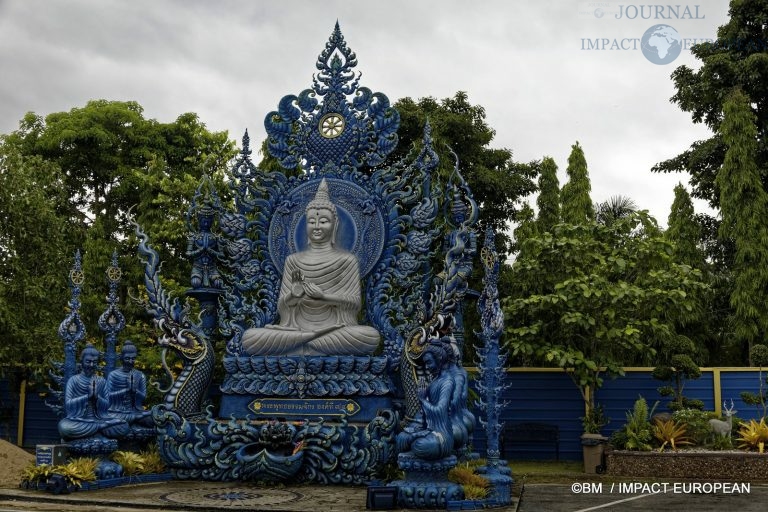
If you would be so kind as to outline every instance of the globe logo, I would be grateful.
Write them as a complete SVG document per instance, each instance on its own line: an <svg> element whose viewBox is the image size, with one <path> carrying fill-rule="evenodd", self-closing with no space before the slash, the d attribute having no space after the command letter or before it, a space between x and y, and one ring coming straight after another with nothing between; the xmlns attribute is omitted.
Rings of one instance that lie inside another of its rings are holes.
<svg viewBox="0 0 768 512"><path fill-rule="evenodd" d="M672 27L664 24L651 26L643 35L641 39L641 49L645 57L651 62L658 65L665 65L674 61L679 55L682 49L682 39L678 32Z"/></svg>

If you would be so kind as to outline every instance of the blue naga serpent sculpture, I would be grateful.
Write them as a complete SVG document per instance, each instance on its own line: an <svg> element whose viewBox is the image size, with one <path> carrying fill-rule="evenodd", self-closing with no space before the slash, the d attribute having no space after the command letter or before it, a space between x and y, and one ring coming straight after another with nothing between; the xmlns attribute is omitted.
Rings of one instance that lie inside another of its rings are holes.
<svg viewBox="0 0 768 512"><path fill-rule="evenodd" d="M138 224L134 223L136 234L140 240L138 249L145 266L144 282L148 298L142 301L145 308L153 317L156 326L161 332L158 343L162 350L163 367L173 382L166 388L161 390L165 395L163 402L167 409L172 409L185 418L194 418L204 416L202 404L207 390L211 383L215 361L214 350L208 338L202 331L201 326L193 323L189 319L190 307L186 304L182 306L178 300L164 290L159 278L160 259L158 253L148 245L148 236L143 232ZM166 353L169 348L181 356L183 368L178 376L174 379L166 363Z"/></svg>

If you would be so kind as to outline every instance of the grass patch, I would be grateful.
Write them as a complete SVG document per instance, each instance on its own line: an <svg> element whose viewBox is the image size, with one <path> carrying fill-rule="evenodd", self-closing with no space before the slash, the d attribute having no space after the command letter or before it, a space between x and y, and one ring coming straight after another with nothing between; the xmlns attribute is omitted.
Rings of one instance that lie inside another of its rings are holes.
<svg viewBox="0 0 768 512"><path fill-rule="evenodd" d="M516 481L525 478L525 483L571 483L577 480L583 480L586 475L583 473L583 464L579 461L540 461L524 460L516 461L508 461L514 477Z"/></svg>
<svg viewBox="0 0 768 512"><path fill-rule="evenodd" d="M629 477L603 474L601 475L584 473L582 461L547 461L513 460L508 462L516 483L524 480L526 484L530 483L543 484L570 484L577 481L594 481L611 482L634 481L654 481L653 477Z"/></svg>

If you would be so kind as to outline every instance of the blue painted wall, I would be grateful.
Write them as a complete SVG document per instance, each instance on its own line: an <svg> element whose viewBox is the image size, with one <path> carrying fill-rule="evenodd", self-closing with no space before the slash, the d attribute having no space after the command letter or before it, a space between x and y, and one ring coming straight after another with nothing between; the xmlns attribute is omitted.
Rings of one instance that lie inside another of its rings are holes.
<svg viewBox="0 0 768 512"><path fill-rule="evenodd" d="M503 395L506 405L503 411L502 420L515 423L534 422L556 425L560 428L560 458L566 460L580 460L582 456L580 437L582 429L580 419L584 413L582 399L576 387L567 375L560 370L524 369L511 369L507 374L508 388ZM657 412L665 411L668 399L661 397L657 390L661 383L653 379L648 369L628 369L625 376L613 380L607 379L596 395L611 421L602 431L607 436L622 426L636 399L641 395L652 405L658 400ZM720 376L720 401L733 399L739 418L746 420L760 417L760 411L743 403L738 395L743 391L757 392L759 384L759 372L751 369L704 369L700 379L687 382L684 391L687 397L704 400L706 410L715 410L715 372ZM56 426L58 419L45 404L39 390L31 390L27 390L23 445L32 449L37 444L54 444L60 441ZM14 418L0 425L0 438L17 443L18 394L9 391L7 381L0 380L0 402L13 406ZM555 459L555 449L546 445L532 445L527 447L515 446L514 458L548 460ZM475 432L474 449L483 455L486 448L485 430L478 428ZM763 372L764 379L768 372Z"/></svg>
<svg viewBox="0 0 768 512"><path fill-rule="evenodd" d="M560 370L524 369L510 369L507 374L507 381L510 387L503 394L507 404L502 414L502 420L515 423L534 422L559 426L560 432L560 458L564 460L582 460L582 449L580 439L582 428L580 419L584 414L583 403L579 391L567 375ZM651 407L658 401L656 412L666 412L669 399L661 396L657 390L663 383L652 378L650 369L628 369L625 376L614 379L606 379L602 388L598 390L596 398L603 406L610 421L601 433L608 436L626 423L626 416L639 396L643 396ZM720 380L719 392L720 400L733 400L740 420L759 419L761 413L753 406L749 406L742 402L739 395L743 391L757 392L759 384L759 372L752 369L703 369L701 378L685 382L684 396L704 401L706 410L716 410L715 372L719 374ZM554 449L546 445L536 444L526 448L514 446L513 458L536 460L551 460L555 458ZM473 447L482 457L486 448L486 436L483 428L475 431ZM763 372L763 378L768 377L768 372Z"/></svg>

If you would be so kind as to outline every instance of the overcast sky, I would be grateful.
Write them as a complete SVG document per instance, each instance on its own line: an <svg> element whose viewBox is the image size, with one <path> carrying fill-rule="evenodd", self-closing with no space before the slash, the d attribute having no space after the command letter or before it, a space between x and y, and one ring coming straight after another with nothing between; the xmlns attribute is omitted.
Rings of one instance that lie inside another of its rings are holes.
<svg viewBox="0 0 768 512"><path fill-rule="evenodd" d="M571 146L577 139L585 150L595 202L620 193L631 197L665 226L676 182L688 183L686 175L660 175L649 172L652 165L678 154L694 141L708 137L708 131L669 101L675 91L670 76L678 65L699 66L686 47L670 65L655 65L642 54L639 40L652 25L669 24L684 39L715 38L717 27L727 22L727 0L697 0L695 4L678 3L677 14L664 7L651 11L650 3L608 2L477 0L282 1L122 0L0 0L0 133L12 132L28 110L43 115L85 105L90 99L135 100L144 107L144 116L168 123L184 112L195 112L210 130L227 131L238 142L247 127L254 141L264 138L263 118L285 94L296 94L310 86L315 62L338 20L348 45L357 54L362 86L387 94L393 102L402 97L447 97L466 90L472 103L486 107L488 124L497 131L492 146L510 148L519 162L552 156L557 163L562 186ZM598 49L604 39L625 49ZM697 201L697 212L706 207Z"/></svg>

